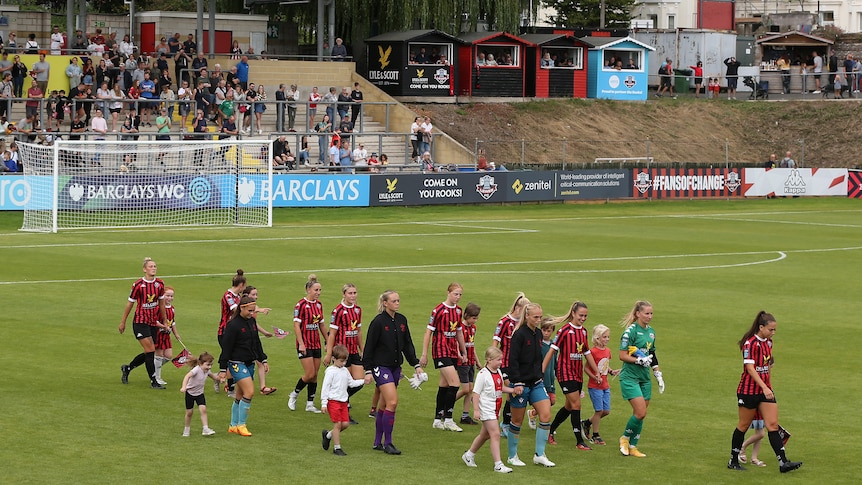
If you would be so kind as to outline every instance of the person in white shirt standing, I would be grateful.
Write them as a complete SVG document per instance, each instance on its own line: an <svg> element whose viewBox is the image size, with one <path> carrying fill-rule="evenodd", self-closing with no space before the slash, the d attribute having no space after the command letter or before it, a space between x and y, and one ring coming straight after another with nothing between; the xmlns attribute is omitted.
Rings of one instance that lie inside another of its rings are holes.
<svg viewBox="0 0 862 485"><path fill-rule="evenodd" d="M50 51L51 55L60 55L65 40L63 34L59 31L59 27L55 25L53 29L52 33L50 37Z"/></svg>

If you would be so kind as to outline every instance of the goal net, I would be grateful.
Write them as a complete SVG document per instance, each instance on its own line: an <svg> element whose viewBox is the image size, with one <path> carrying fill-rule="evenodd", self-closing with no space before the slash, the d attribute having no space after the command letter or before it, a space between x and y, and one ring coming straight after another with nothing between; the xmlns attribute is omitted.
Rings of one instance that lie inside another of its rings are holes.
<svg viewBox="0 0 862 485"><path fill-rule="evenodd" d="M24 214L22 230L52 232L63 229L151 227L204 225L219 226L237 225L250 226L272 226L272 200L265 194L272 185L271 142L260 140L227 140L209 141L187 140L155 141L134 140L112 141L58 141L52 146L19 143L19 155L31 192Z"/></svg>

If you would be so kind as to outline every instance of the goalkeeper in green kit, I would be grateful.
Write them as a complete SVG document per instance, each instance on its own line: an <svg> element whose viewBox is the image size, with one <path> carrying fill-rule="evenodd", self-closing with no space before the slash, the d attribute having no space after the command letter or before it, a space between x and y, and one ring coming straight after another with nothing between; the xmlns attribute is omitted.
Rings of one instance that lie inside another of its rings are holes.
<svg viewBox="0 0 862 485"><path fill-rule="evenodd" d="M649 403L651 398L652 386L650 372L656 378L660 393L664 392L665 386L655 353L655 332L650 325L653 315L653 307L648 301L637 301L632 311L626 315L621 324L625 329L621 338L619 355L623 365L619 377L622 397L631 403L633 412L620 439L620 451L624 456L646 457L637 447Z"/></svg>

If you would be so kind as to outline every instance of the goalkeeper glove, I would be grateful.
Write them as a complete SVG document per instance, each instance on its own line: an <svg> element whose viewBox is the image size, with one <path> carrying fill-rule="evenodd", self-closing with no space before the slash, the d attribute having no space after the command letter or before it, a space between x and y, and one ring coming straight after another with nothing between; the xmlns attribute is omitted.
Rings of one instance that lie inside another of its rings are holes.
<svg viewBox="0 0 862 485"><path fill-rule="evenodd" d="M652 361L652 356L647 355L649 356L640 356L636 358L635 364L640 365L646 367L651 367Z"/></svg>
<svg viewBox="0 0 862 485"><path fill-rule="evenodd" d="M414 373L413 377L408 379L409 382L412 388L415 389L421 390L421 384L428 381L428 377L427 373Z"/></svg>
<svg viewBox="0 0 862 485"><path fill-rule="evenodd" d="M665 384L663 380L663 375L661 371L656 369L656 370L652 371L658 383L660 395L661 393L662 395L665 390Z"/></svg>

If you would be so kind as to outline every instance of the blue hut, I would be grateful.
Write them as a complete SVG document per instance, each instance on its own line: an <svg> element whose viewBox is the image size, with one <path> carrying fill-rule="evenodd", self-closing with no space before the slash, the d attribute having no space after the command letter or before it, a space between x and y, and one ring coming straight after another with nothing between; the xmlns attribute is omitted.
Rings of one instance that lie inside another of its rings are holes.
<svg viewBox="0 0 862 485"><path fill-rule="evenodd" d="M595 47L588 49L587 86L587 98L595 98L625 100L646 100L648 96L649 52L656 49L630 37L602 37L590 36L581 39Z"/></svg>

